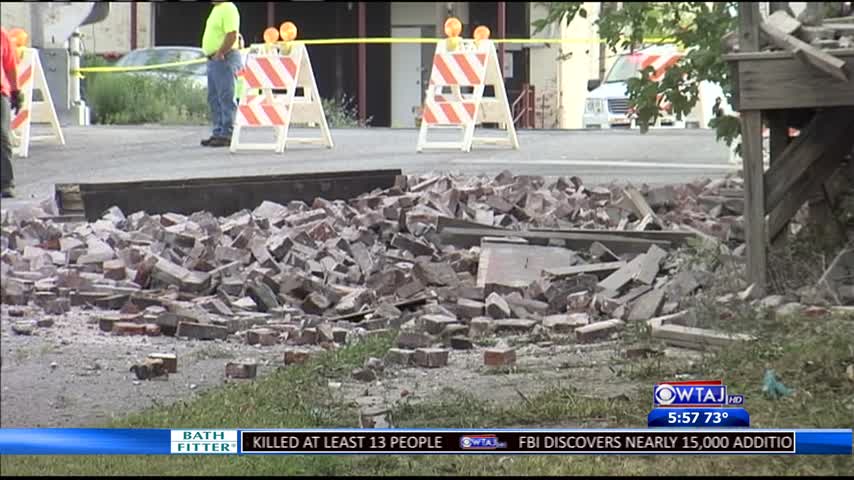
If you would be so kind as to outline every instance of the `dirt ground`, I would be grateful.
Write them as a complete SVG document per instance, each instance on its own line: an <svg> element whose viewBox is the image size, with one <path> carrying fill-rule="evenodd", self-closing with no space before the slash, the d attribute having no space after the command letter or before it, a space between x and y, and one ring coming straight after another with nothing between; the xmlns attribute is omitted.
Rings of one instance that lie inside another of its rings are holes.
<svg viewBox="0 0 854 480"><path fill-rule="evenodd" d="M158 405L166 405L189 398L227 381L224 366L230 359L257 358L259 378L281 367L285 344L261 347L247 345L236 339L225 341L192 341L167 336L151 337L119 337L100 331L95 319L97 312L75 308L63 316L44 316L38 308L30 307L23 318L9 316L9 306L3 305L0 320L0 341L2 345L2 369L0 373L1 427L78 427L97 426L112 418ZM624 377L618 377L613 365L619 363L619 351L615 341L588 345L575 345L565 337L517 346L517 366L511 371L496 372L483 368L483 346L469 351L451 351L448 367L432 369L388 365L377 381L363 382L350 378L330 382L330 396L365 407L391 406L400 401L419 401L437 398L449 389L473 394L494 401L518 401L551 386L572 385L591 395L616 396L637 387ZM175 353L178 357L178 372L163 379L140 381L129 370L130 366L143 360L149 353ZM31 336L13 333L10 325L18 320L53 318L53 326L36 328ZM514 342L513 336L504 340Z"/></svg>

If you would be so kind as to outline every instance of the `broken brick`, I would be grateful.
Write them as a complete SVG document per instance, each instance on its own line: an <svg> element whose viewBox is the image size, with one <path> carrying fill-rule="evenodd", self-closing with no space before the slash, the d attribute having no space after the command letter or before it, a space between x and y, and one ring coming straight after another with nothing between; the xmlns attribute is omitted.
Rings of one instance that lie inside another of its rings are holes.
<svg viewBox="0 0 854 480"><path fill-rule="evenodd" d="M165 368L168 373L177 373L177 355L173 354L159 353L153 353L148 355L149 359L162 361Z"/></svg>
<svg viewBox="0 0 854 480"><path fill-rule="evenodd" d="M390 348L385 357L386 363L408 366L414 364L415 351L413 350L396 348Z"/></svg>
<svg viewBox="0 0 854 480"><path fill-rule="evenodd" d="M444 315L425 315L421 317L421 321L426 331L431 334L439 334L448 326L457 323L455 318Z"/></svg>
<svg viewBox="0 0 854 480"><path fill-rule="evenodd" d="M614 319L595 323L575 329L576 339L579 343L586 343L602 339L607 338L612 334L621 330L625 324L622 320Z"/></svg>
<svg viewBox="0 0 854 480"><path fill-rule="evenodd" d="M182 321L178 323L176 336L181 337L185 337L193 339L204 340L225 339L228 334L228 329L224 327L213 325Z"/></svg>
<svg viewBox="0 0 854 480"><path fill-rule="evenodd" d="M251 329L246 332L246 340L249 345L256 345L267 346L276 345L278 342L278 334L274 331L269 329L265 329Z"/></svg>
<svg viewBox="0 0 854 480"><path fill-rule="evenodd" d="M317 315L322 315L326 310L330 308L331 304L330 300L324 295L319 292L313 292L307 296L301 307L305 313Z"/></svg>
<svg viewBox="0 0 854 480"><path fill-rule="evenodd" d="M257 364L253 361L242 361L240 362L229 362L226 364L225 375L227 378L248 379L253 379L256 377L257 369Z"/></svg>
<svg viewBox="0 0 854 480"><path fill-rule="evenodd" d="M494 319L505 319L511 317L511 310L509 305L503 297L497 293L493 292L486 299L486 315Z"/></svg>
<svg viewBox="0 0 854 480"><path fill-rule="evenodd" d="M458 298L455 308L456 312L464 319L470 319L484 315L485 303L465 298Z"/></svg>
<svg viewBox="0 0 854 480"><path fill-rule="evenodd" d="M412 349L429 347L432 344L433 340L428 334L417 332L400 331L396 341L396 345L401 348Z"/></svg>
<svg viewBox="0 0 854 480"><path fill-rule="evenodd" d="M483 358L485 366L494 367L499 367L513 365L516 361L516 351L512 348L491 348L485 350Z"/></svg>
<svg viewBox="0 0 854 480"><path fill-rule="evenodd" d="M132 335L146 335L146 326L141 324L132 323L126 322L115 322L112 326L111 332L115 335L121 335L125 336Z"/></svg>
<svg viewBox="0 0 854 480"><path fill-rule="evenodd" d="M306 363L310 357L311 354L312 353L306 350L294 349L289 349L284 352L283 360L285 365L300 364Z"/></svg>
<svg viewBox="0 0 854 480"><path fill-rule="evenodd" d="M436 348L417 348L414 356L416 365L427 368L435 368L447 366L449 353L449 350Z"/></svg>

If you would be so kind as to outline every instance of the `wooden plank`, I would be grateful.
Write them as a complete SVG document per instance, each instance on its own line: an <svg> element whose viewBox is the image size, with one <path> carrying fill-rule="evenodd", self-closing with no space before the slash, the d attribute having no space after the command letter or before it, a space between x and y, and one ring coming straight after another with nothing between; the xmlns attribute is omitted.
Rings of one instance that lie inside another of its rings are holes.
<svg viewBox="0 0 854 480"><path fill-rule="evenodd" d="M615 262L610 262L564 267L550 267L543 270L543 274L551 277L560 278L584 274L606 275L615 272L627 264L623 261L617 261Z"/></svg>
<svg viewBox="0 0 854 480"><path fill-rule="evenodd" d="M105 210L115 205L127 214L142 211L154 214L171 212L185 214L191 214L198 211L208 211L215 215L224 216L243 209L253 209L266 200L284 204L294 200L300 200L310 203L317 197L333 200L347 200L376 189L391 188L401 173L399 169L372 171L334 172L288 175L213 178L117 183L79 184L87 218L91 221L97 220ZM57 190L66 187L57 184Z"/></svg>
<svg viewBox="0 0 854 480"><path fill-rule="evenodd" d="M854 108L840 108L825 110L817 113L807 128L801 132L772 164L770 169L764 176L765 198L766 211L771 212L787 194L792 185L823 155L828 145L833 145L847 138L854 143L854 139L850 132L854 130Z"/></svg>
<svg viewBox="0 0 854 480"><path fill-rule="evenodd" d="M727 62L737 63L749 61L761 61L787 59L789 60L796 59L795 55L791 51L785 50L779 50L775 51L766 51L744 52L730 53L722 55L722 59ZM854 48L849 47L824 50L825 52L839 58L849 57L854 55ZM809 27L800 27L803 29Z"/></svg>
<svg viewBox="0 0 854 480"><path fill-rule="evenodd" d="M641 193L633 187L629 187L623 190L624 195L633 203L639 214L639 217L643 218L649 216L655 218L655 213L649 205Z"/></svg>
<svg viewBox="0 0 854 480"><path fill-rule="evenodd" d="M696 238L697 234L683 226L684 230L637 231L609 230L581 229L566 229L532 228L527 231L536 232L547 232L577 234L604 234L626 238L634 238L670 242L674 247L686 245L690 239ZM499 227L480 224L475 222L440 216L437 223L437 230L440 234L445 228L460 228L489 229L498 232L503 235L513 234L514 231ZM480 245L478 241L470 246ZM742 197L741 192L737 196Z"/></svg>
<svg viewBox="0 0 854 480"><path fill-rule="evenodd" d="M737 71L739 80L737 93L740 109L768 109L854 106L854 75L844 82L837 81L828 82L827 77L815 74L815 69L792 57L776 57L763 60L739 61ZM838 57L846 60L845 70L849 75L854 74L854 51L849 51L846 56Z"/></svg>
<svg viewBox="0 0 854 480"><path fill-rule="evenodd" d="M693 348L709 348L716 349L732 345L737 342L752 341L756 338L745 334L732 334L706 329L670 324L664 324L659 326L652 326L651 331L652 337L658 339L662 340L666 343L682 347Z"/></svg>
<svg viewBox="0 0 854 480"><path fill-rule="evenodd" d="M781 155L790 143L790 139L788 135L787 111L784 110L766 112L770 132L769 147L769 151L770 164L772 168L779 165ZM787 240L788 225L786 225L777 238L773 245L778 246L784 244ZM767 193L770 189L766 183L766 213L768 209L768 202ZM765 178L767 180L768 173L766 171Z"/></svg>
<svg viewBox="0 0 854 480"><path fill-rule="evenodd" d="M854 24L854 15L850 15L845 17L839 17L825 18L824 21L825 24Z"/></svg>
<svg viewBox="0 0 854 480"><path fill-rule="evenodd" d="M651 245L657 245L665 250L671 247L670 242L665 240L652 240L637 238L629 238L613 235L608 232L600 233L575 233L553 232L523 231L508 231L499 233L502 235L522 238L534 245L546 245L551 240L563 241L566 247L575 250L587 249L595 242L601 243L617 254L646 252ZM498 231L487 229L445 228L439 235L445 243L464 248L468 248L480 244L481 238L498 235Z"/></svg>
<svg viewBox="0 0 854 480"><path fill-rule="evenodd" d="M854 250L849 249L841 251L827 269L819 280L817 284L819 288L825 288L833 294L837 296L835 302L840 304L845 303L839 298L838 291L840 286L848 284L853 273L854 275Z"/></svg>
<svg viewBox="0 0 854 480"><path fill-rule="evenodd" d="M619 292L624 287L636 278L640 272L645 260L646 254L642 254L637 256L628 263L607 277L603 280L599 282L598 286L604 290Z"/></svg>
<svg viewBox="0 0 854 480"><path fill-rule="evenodd" d="M748 283L755 283L758 295L764 295L767 279L767 264L766 233L764 185L763 179L764 169L762 152L761 133L762 128L761 115L759 111L750 110L741 112L742 132L742 149L745 195L745 229L747 244L747 255Z"/></svg>
<svg viewBox="0 0 854 480"><path fill-rule="evenodd" d="M842 82L847 82L851 76L844 69L846 62L823 51L793 36L766 22L763 22L760 27L769 39L780 48L791 50L797 56L802 60Z"/></svg>
<svg viewBox="0 0 854 480"><path fill-rule="evenodd" d="M770 15L765 22L781 31L785 34L790 35L797 31L801 26L799 21L791 16L784 10L777 10Z"/></svg>
<svg viewBox="0 0 854 480"><path fill-rule="evenodd" d="M773 242L785 226L804 204L833 172L838 169L842 156L833 154L838 152L837 147L823 155L813 166L792 185L786 196L770 213L768 221L768 237Z"/></svg>
<svg viewBox="0 0 854 480"><path fill-rule="evenodd" d="M846 36L854 34L854 24L850 24L834 23L824 22L822 25L823 28L829 29L842 36Z"/></svg>

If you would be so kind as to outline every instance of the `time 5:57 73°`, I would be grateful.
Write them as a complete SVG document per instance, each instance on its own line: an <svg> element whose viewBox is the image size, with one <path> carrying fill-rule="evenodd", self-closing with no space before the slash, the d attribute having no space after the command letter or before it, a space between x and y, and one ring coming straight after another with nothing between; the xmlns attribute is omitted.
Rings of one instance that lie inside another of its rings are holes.
<svg viewBox="0 0 854 480"><path fill-rule="evenodd" d="M687 411L685 412L668 412L668 424L694 424L701 423L705 425L712 424L719 424L730 415L726 412L721 412L717 411L713 412L698 412ZM704 417L702 422L698 422L702 414Z"/></svg>

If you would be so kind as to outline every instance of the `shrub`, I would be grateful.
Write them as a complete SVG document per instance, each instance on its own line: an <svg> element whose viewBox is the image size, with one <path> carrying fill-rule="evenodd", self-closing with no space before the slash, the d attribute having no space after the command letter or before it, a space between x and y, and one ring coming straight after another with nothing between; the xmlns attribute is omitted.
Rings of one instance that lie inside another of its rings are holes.
<svg viewBox="0 0 854 480"><path fill-rule="evenodd" d="M330 128L350 128L359 126L358 119L358 109L352 97L344 96L340 98L322 99L322 105ZM367 118L365 124L370 124L372 118Z"/></svg>
<svg viewBox="0 0 854 480"><path fill-rule="evenodd" d="M173 124L205 124L208 116L207 92L195 84L188 78L162 75L155 73L123 73L101 72L85 74L83 85L84 97L91 109L93 123L106 124L133 124L150 123ZM108 66L113 63L99 57L92 56L84 59L83 65L88 67L99 66Z"/></svg>

